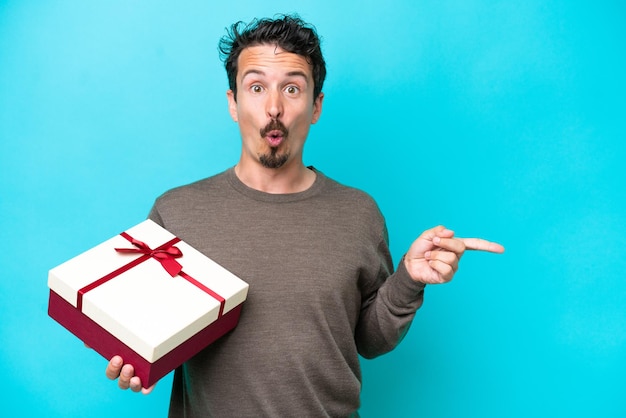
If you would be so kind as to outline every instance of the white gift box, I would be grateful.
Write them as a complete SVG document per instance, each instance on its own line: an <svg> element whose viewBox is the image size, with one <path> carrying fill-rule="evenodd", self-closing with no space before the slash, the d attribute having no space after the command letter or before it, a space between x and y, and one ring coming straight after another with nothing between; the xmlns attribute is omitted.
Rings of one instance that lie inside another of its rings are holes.
<svg viewBox="0 0 626 418"><path fill-rule="evenodd" d="M50 270L48 284L50 290L49 315L109 360L115 354L121 355L126 363L132 364L144 387L149 386L236 326L243 303L247 296L248 284L230 272L152 221L147 220Z"/></svg>

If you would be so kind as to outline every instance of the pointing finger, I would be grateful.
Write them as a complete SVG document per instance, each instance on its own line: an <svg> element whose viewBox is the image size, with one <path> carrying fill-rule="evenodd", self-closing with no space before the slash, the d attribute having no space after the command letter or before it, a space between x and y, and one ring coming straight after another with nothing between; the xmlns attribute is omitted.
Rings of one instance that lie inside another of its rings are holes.
<svg viewBox="0 0 626 418"><path fill-rule="evenodd" d="M503 253L505 250L503 246L497 243L488 241L483 239L475 238L456 238L463 241L467 250L474 250L490 252L495 253Z"/></svg>

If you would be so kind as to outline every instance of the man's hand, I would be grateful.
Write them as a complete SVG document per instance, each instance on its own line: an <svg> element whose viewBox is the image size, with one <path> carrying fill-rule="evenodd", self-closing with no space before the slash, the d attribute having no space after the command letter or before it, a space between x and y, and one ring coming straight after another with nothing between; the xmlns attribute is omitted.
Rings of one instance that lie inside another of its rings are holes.
<svg viewBox="0 0 626 418"><path fill-rule="evenodd" d="M120 388L125 390L130 388L132 391L137 392L141 391L144 395L150 393L154 388L156 384L147 389L142 387L140 378L134 375L134 369L132 365L128 364L123 364L123 359L119 356L114 356L108 364L105 373L108 378L112 380L118 379L118 385Z"/></svg>
<svg viewBox="0 0 626 418"><path fill-rule="evenodd" d="M414 281L426 284L440 284L450 281L458 269L458 263L466 250L476 250L497 253L504 253L504 247L496 243L476 238L454 238L454 232L442 226L438 226L424 232L418 239L414 241L404 258L405 267Z"/></svg>

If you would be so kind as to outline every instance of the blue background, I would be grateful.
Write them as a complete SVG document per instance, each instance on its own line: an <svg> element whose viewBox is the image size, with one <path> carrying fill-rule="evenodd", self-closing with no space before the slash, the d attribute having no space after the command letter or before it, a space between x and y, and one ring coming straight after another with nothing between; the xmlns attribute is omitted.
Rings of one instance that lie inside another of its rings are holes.
<svg viewBox="0 0 626 418"><path fill-rule="evenodd" d="M506 244L505 255L467 254L453 283L427 288L425 303L404 342L392 354L364 362L363 417L431 417L626 416L626 335L625 226L626 12L619 1L549 1L425 0L343 2L323 0L266 2L60 1L0 0L0 252L2 272L0 282L0 398L5 416L166 416L171 376L166 377L149 397L122 391L104 377L105 361L47 316L47 270L145 218L154 198L166 189L220 172L237 162L240 139L226 109L227 81L215 47L226 26L235 21L293 11L315 24L323 39L328 68L323 116L310 135L304 159L330 176L371 193L386 215L396 262L420 232L441 222L463 236L481 236Z"/></svg>

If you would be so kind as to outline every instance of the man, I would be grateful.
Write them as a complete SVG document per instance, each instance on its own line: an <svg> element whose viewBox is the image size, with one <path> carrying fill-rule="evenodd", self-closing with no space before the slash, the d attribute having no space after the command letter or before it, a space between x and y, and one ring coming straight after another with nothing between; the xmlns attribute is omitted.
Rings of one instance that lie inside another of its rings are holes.
<svg viewBox="0 0 626 418"><path fill-rule="evenodd" d="M410 247L394 274L387 242L386 224L374 201L366 193L341 185L303 163L303 149L311 124L317 123L322 111L325 65L316 31L296 17L286 15L276 19L255 20L251 25L235 24L220 43L229 80L228 105L233 120L239 124L242 143L241 156L235 167L215 176L167 192L157 200L149 217L251 284L238 327L175 371L170 408L170 416L278 417L297 416L358 416L361 379L358 354L370 359L391 350L401 341L422 301L425 285L450 281L466 248L502 253L504 247L484 240L455 238L453 232L441 226L425 231ZM124 389L141 390L141 382L118 355L109 362L106 374Z"/></svg>

